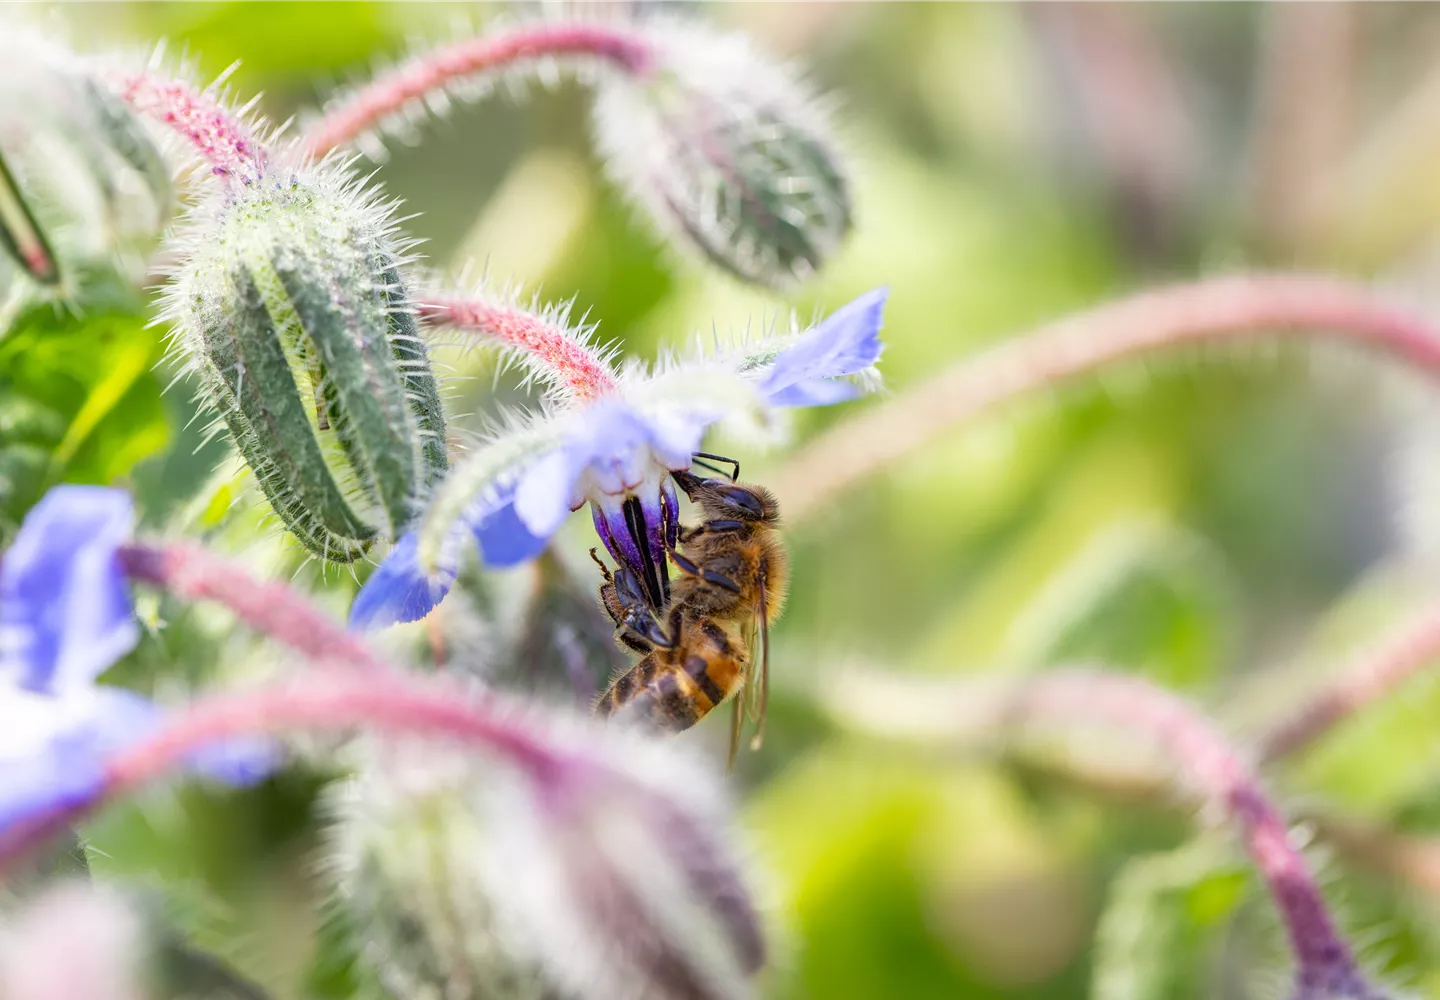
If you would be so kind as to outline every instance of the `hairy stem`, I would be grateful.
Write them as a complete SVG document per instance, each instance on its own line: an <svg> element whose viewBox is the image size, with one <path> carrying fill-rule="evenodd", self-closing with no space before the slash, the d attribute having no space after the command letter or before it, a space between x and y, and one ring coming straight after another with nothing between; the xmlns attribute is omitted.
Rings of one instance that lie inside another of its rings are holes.
<svg viewBox="0 0 1440 1000"><path fill-rule="evenodd" d="M251 627L293 649L313 662L376 671L388 670L367 645L313 605L308 598L282 582L257 580L236 564L198 546L178 544L161 547L134 545L122 547L117 554L121 567L130 578L162 589L187 602L213 601L226 607Z"/></svg>
<svg viewBox="0 0 1440 1000"><path fill-rule="evenodd" d="M1057 670L1017 682L983 688L972 685L904 685L892 679L842 681L829 700L847 720L882 733L904 733L916 719L920 732L938 736L942 717L953 712L959 721L957 737L967 741L986 733L991 740L1015 732L1036 731L1049 733L1096 727L1145 738L1163 749L1180 776L1208 807L1230 819L1269 891L1285 928L1295 961L1296 998L1341 997L1378 1000L1384 995L1368 983L1332 919L1313 873L1289 835L1285 819L1252 772L1213 723L1181 698L1141 678L1086 670Z"/></svg>
<svg viewBox="0 0 1440 1000"><path fill-rule="evenodd" d="M1433 605L1408 620L1363 652L1326 687L1303 702L1299 708L1276 725L1258 741L1261 761L1270 762L1291 755L1317 741L1343 721L1389 693L1440 657L1440 605Z"/></svg>
<svg viewBox="0 0 1440 1000"><path fill-rule="evenodd" d="M618 390L618 384L610 367L603 357L558 323L503 302L481 297L432 296L420 305L420 315L428 324L454 328L477 335L523 354L535 370L549 382L564 390L578 402L586 402Z"/></svg>
<svg viewBox="0 0 1440 1000"><path fill-rule="evenodd" d="M385 119L466 78L528 60L562 56L590 56L608 60L628 72L639 73L651 62L649 46L631 30L592 23L554 23L531 25L463 41L423 53L333 103L322 118L305 131L301 144L310 155L319 157L350 142L380 124Z"/></svg>
<svg viewBox="0 0 1440 1000"><path fill-rule="evenodd" d="M267 168L268 152L242 120L223 105L214 93L197 89L185 82L144 73L123 76L114 82L116 93L136 111L171 128L186 140L210 167L214 174L228 181L249 184L258 180Z"/></svg>
<svg viewBox="0 0 1440 1000"><path fill-rule="evenodd" d="M810 443L782 468L773 488L784 501L787 515L795 520L817 512L854 485L917 452L951 428L1012 400L1128 359L1187 344L1231 342L1264 333L1343 340L1390 353L1440 381L1440 327L1417 314L1389 304L1366 287L1336 279L1281 274L1218 278L1153 290L1068 317L964 359L883 404L840 423Z"/></svg>
<svg viewBox="0 0 1440 1000"><path fill-rule="evenodd" d="M304 678L245 692L211 696L178 715L152 735L113 754L106 764L104 785L95 797L69 804L9 829L0 839L0 873L45 840L99 807L183 767L191 753L230 738L290 731L322 732L364 729L381 733L447 740L497 755L538 779L553 778L563 767L585 767L584 762L551 746L489 699L479 698L454 683L420 678L393 671L384 676Z"/></svg>

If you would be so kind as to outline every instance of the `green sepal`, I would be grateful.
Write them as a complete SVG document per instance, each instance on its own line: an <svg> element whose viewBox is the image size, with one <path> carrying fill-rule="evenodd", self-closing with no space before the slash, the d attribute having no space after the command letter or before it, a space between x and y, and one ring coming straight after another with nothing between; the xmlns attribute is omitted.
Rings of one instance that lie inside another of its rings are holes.
<svg viewBox="0 0 1440 1000"><path fill-rule="evenodd" d="M332 475L310 422L306 402L302 400L274 323L249 269L240 263L229 271L228 309L205 311L209 322L200 329L213 403L219 408L240 451L276 513L307 549L333 561L351 562L367 550L377 532L352 509Z"/></svg>

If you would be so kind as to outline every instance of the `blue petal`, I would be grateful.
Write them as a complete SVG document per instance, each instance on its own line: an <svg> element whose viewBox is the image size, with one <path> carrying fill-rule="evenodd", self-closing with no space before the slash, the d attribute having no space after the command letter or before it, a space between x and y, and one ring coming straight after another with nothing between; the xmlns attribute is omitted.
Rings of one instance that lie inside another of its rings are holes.
<svg viewBox="0 0 1440 1000"><path fill-rule="evenodd" d="M767 400L774 406L792 407L809 406L825 406L848 401L861 395L860 387L849 381L842 379L809 379L794 384L770 394Z"/></svg>
<svg viewBox="0 0 1440 1000"><path fill-rule="evenodd" d="M90 682L134 646L139 636L125 579L116 557L116 549L131 537L133 513L130 497L122 491L92 486L60 486L53 489L30 511L0 568L0 672L31 691L49 691Z"/></svg>
<svg viewBox="0 0 1440 1000"><path fill-rule="evenodd" d="M381 628L398 623L416 621L428 614L447 594L454 582L457 570L454 565L438 567L435 575L431 576L422 571L418 561L418 533L410 532L403 536L357 594L349 613L348 626L353 632Z"/></svg>
<svg viewBox="0 0 1440 1000"><path fill-rule="evenodd" d="M76 698L65 700L18 692L0 693L5 702L0 717L9 712L24 712L27 746L10 741L0 759L0 833L16 824L39 819L55 811L83 805L103 792L108 755L153 730L160 719L158 710L144 698L119 688L95 688L76 692Z"/></svg>
<svg viewBox="0 0 1440 1000"><path fill-rule="evenodd" d="M279 768L284 757L277 743L258 737L228 739L192 752L187 758L187 764L198 775L236 787L247 787L263 781Z"/></svg>
<svg viewBox="0 0 1440 1000"><path fill-rule="evenodd" d="M496 567L508 567L527 561L539 555L548 543L549 537L532 533L519 516L515 502L510 502L489 513L471 528L479 547L484 565Z"/></svg>
<svg viewBox="0 0 1440 1000"><path fill-rule="evenodd" d="M884 348L879 336L888 289L880 288L859 297L838 310L800 338L771 362L761 387L762 392L773 405L827 405L853 396L829 396L816 385L819 380L835 379L862 371L875 364Z"/></svg>
<svg viewBox="0 0 1440 1000"><path fill-rule="evenodd" d="M583 464L576 461L573 448L561 447L537 460L523 473L515 488L513 503L509 505L527 532L535 537L547 538L553 535L570 511L570 504ZM494 565L493 559L486 555L486 562Z"/></svg>

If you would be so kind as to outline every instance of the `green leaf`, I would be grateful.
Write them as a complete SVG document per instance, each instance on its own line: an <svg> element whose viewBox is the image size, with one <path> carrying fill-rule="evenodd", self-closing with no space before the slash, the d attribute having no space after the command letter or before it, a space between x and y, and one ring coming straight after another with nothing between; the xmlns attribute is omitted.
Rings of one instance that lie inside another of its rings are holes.
<svg viewBox="0 0 1440 1000"><path fill-rule="evenodd" d="M0 534L8 534L45 489L59 481L108 484L127 478L137 463L163 449L171 436L161 397L161 386L152 369L164 351L160 340L138 312L98 312L81 318L58 314L48 307L27 315L0 344Z"/></svg>

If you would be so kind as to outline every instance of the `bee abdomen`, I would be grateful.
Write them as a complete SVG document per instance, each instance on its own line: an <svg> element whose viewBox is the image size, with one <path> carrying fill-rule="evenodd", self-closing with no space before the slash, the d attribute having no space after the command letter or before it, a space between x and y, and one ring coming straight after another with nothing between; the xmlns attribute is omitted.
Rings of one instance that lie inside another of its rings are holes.
<svg viewBox="0 0 1440 1000"><path fill-rule="evenodd" d="M662 668L653 653L642 659L629 671L618 678L596 707L599 715L613 717L622 721L643 721L672 732L680 732L695 724L709 709L695 682L686 672Z"/></svg>

